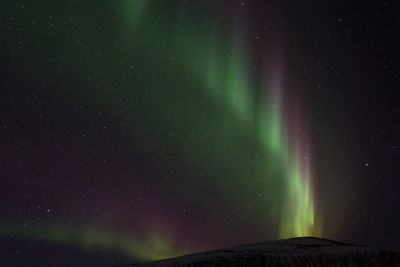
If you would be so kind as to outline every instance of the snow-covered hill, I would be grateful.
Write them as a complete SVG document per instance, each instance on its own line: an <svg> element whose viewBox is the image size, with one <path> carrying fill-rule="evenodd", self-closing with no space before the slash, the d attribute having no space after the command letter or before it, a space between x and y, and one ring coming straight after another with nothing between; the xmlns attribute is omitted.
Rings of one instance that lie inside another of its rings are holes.
<svg viewBox="0 0 400 267"><path fill-rule="evenodd" d="M146 263L128 265L136 267L148 267L153 266L157 267L178 266L277 266L283 267L290 266L312 266L317 267L324 266L361 266L366 267L370 266L393 267L400 266L400 250L346 244L329 240L310 237L303 237L246 245L242 245L220 250L197 253L171 259Z"/></svg>

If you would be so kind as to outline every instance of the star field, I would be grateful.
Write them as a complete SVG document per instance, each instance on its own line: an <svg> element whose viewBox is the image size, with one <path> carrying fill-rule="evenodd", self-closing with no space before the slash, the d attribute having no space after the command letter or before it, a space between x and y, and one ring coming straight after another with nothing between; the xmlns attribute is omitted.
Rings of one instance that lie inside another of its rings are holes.
<svg viewBox="0 0 400 267"><path fill-rule="evenodd" d="M289 237L313 235L343 241L398 247L400 184L397 170L400 163L399 84L399 4L394 1L332 1L252 1L142 0L88 1L4 1L0 23L1 41L0 90L1 115L0 126L0 265L17 266L25 264L71 266L102 266L167 258L192 252Z"/></svg>

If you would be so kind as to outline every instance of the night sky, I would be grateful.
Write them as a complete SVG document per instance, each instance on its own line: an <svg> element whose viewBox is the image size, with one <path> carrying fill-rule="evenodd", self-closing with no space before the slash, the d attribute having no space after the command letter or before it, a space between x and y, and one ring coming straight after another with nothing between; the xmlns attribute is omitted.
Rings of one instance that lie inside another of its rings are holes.
<svg viewBox="0 0 400 267"><path fill-rule="evenodd" d="M103 266L166 258L198 251L297 236L315 236L356 243L400 247L400 119L400 1L389 1L143 0L27 1L7 0L1 2L0 41L0 266Z"/></svg>

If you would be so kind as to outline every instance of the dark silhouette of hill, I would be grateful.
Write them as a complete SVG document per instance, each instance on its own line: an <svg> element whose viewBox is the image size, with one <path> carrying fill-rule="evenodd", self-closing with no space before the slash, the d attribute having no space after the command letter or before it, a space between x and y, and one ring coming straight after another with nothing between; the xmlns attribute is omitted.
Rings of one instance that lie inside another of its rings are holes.
<svg viewBox="0 0 400 267"><path fill-rule="evenodd" d="M126 266L141 267L161 267L174 266L176 267L185 266L277 266L284 267L289 266L294 267L301 266L305 267L309 266L318 267L332 266L339 267L352 266L373 267L393 267L400 266L400 249L394 249L348 244L330 240L311 237L302 237L289 239L245 245L241 245L219 250L210 251L191 254L175 258L151 262L132 264Z"/></svg>

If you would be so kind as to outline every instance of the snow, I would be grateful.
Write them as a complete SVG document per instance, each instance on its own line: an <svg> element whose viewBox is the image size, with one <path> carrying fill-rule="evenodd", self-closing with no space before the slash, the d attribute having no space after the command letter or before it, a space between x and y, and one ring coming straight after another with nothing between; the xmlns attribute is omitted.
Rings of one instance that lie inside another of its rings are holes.
<svg viewBox="0 0 400 267"><path fill-rule="evenodd" d="M138 267L142 266L146 267L153 266L161 267L172 266L277 266L340 266L375 266L400 266L400 250L379 248L342 243L330 240L310 237L304 237L302 238L296 238L259 243L247 245L240 245L224 249L192 254L172 259L140 264L129 265Z"/></svg>

